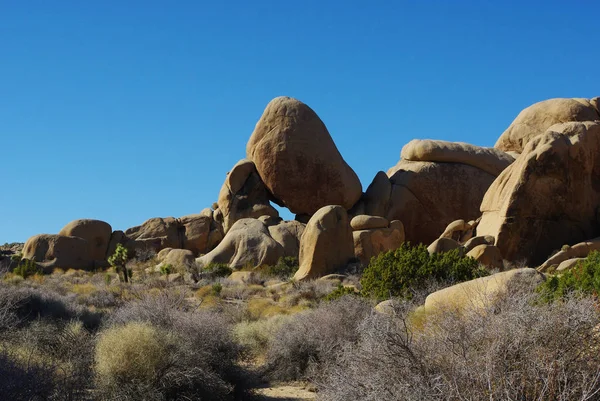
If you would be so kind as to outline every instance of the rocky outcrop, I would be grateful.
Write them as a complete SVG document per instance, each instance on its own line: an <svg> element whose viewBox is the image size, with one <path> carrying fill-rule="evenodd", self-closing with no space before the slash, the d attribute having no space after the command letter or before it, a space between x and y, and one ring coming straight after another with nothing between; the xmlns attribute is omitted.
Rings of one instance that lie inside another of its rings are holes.
<svg viewBox="0 0 600 401"><path fill-rule="evenodd" d="M314 279L332 273L348 264L354 257L354 252L352 231L346 210L340 206L325 206L317 211L310 219L305 229L300 242L299 262L300 266L294 277L295 280Z"/></svg>
<svg viewBox="0 0 600 401"><path fill-rule="evenodd" d="M600 235L599 207L600 201L600 122L572 122L552 126L546 133L537 136L527 143L520 157L496 179L485 195L481 206L482 218L477 228L478 235L490 235L496 238L496 243L505 259L512 261L524 261L531 266L542 263L550 253L566 244L574 244Z"/></svg>
<svg viewBox="0 0 600 401"><path fill-rule="evenodd" d="M257 171L253 162L244 159L238 162L227 175L219 194L218 203L218 207L221 212L223 231L226 233L235 222L243 218L258 218L262 216L267 216L278 217L279 215L276 209L272 207L269 201L269 194Z"/></svg>
<svg viewBox="0 0 600 401"><path fill-rule="evenodd" d="M196 259L197 264L202 268L214 263L219 263L226 264L233 269L239 269L249 266L256 267L268 265L275 265L280 257L284 256L284 248L276 241L272 238L266 225L258 219L248 218L238 220L234 223L218 246L207 254Z"/></svg>
<svg viewBox="0 0 600 401"><path fill-rule="evenodd" d="M320 208L327 205L340 205L348 211L360 198L362 189L358 177L341 156L323 122L311 108L296 99L285 97L277 97L270 102L258 122L247 145L247 158L254 162L260 176L270 192L280 204L286 206L292 213L313 215Z"/></svg>
<svg viewBox="0 0 600 401"><path fill-rule="evenodd" d="M78 237L53 234L42 234L30 237L24 245L22 257L25 259L33 260L40 266L44 268L46 272L50 272L53 268L74 269L91 269L95 268L95 261L90 253L90 248L88 243L85 239Z"/></svg>
<svg viewBox="0 0 600 401"><path fill-rule="evenodd" d="M411 141L403 147L401 154L401 159L411 161L424 161L448 163L459 163L469 165L477 168L495 176L499 175L504 169L514 162L514 157L498 149L481 147L461 142L450 142L438 140L422 140L416 139Z"/></svg>
<svg viewBox="0 0 600 401"><path fill-rule="evenodd" d="M515 151L521 154L529 142L537 136L545 133L548 128L555 124L567 122L576 122L600 120L600 113L598 105L600 98L595 98L590 100L579 98L555 98L536 103L522 110L504 133L500 137L494 147L504 151Z"/></svg>
<svg viewBox="0 0 600 401"><path fill-rule="evenodd" d="M89 259L101 261L106 259L109 244L112 232L111 225L103 221L90 219L79 219L71 222L61 229L58 235L70 237L77 237L82 238L87 241L88 247L87 253Z"/></svg>

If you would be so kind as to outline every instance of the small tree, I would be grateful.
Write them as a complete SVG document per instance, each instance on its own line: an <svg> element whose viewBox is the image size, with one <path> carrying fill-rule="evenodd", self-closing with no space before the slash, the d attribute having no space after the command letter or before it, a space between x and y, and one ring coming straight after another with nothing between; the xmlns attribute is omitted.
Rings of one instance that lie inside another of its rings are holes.
<svg viewBox="0 0 600 401"><path fill-rule="evenodd" d="M124 282L129 283L129 273L126 265L128 258L128 250L122 244L118 244L115 251L113 255L108 258L108 261L111 266L114 267L116 272L123 275Z"/></svg>

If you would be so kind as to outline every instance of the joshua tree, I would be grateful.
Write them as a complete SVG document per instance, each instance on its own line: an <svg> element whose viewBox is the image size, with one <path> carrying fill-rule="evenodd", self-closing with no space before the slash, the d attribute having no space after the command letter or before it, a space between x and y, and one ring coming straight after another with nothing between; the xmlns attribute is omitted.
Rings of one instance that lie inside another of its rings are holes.
<svg viewBox="0 0 600 401"><path fill-rule="evenodd" d="M129 273L126 265L128 258L128 250L122 244L118 244L115 251L113 255L108 258L109 264L114 267L116 272L122 274L124 282L128 284L129 278Z"/></svg>

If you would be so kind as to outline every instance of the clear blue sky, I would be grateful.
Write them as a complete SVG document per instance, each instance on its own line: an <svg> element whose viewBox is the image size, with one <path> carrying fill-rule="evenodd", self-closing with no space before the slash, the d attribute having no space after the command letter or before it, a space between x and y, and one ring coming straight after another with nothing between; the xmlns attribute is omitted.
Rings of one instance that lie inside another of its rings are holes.
<svg viewBox="0 0 600 401"><path fill-rule="evenodd" d="M125 229L155 216L179 216L198 212L215 202L227 170L245 154L245 144L269 99L282 95L296 97L311 106L322 117L343 156L359 175L365 189L378 170L386 170L398 161L401 147L413 138L433 138L491 146L523 107L550 97L592 97L600 95L599 1L461 1L228 1L0 1L0 243L25 240L34 233L57 233L64 224L76 218L95 218L107 221L116 229Z"/></svg>

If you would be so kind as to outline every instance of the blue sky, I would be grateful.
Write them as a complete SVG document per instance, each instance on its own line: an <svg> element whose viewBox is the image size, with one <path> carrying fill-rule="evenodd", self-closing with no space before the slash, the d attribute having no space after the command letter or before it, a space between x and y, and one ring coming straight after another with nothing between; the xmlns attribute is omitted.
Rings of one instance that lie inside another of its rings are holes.
<svg viewBox="0 0 600 401"><path fill-rule="evenodd" d="M322 117L345 160L355 169L365 189L378 170L386 170L398 161L401 147L413 138L433 138L491 146L520 110L532 103L552 97L600 97L598 30L600 2L594 1L432 1L308 1L303 2L259 1L206 2L202 1L0 1L0 243L25 240L33 234L58 232L69 221L79 218L95 218L107 221L116 229L125 229L155 216L179 216L198 212L215 202L226 173L245 153L245 145L268 100L281 95L296 97L311 106Z"/></svg>

